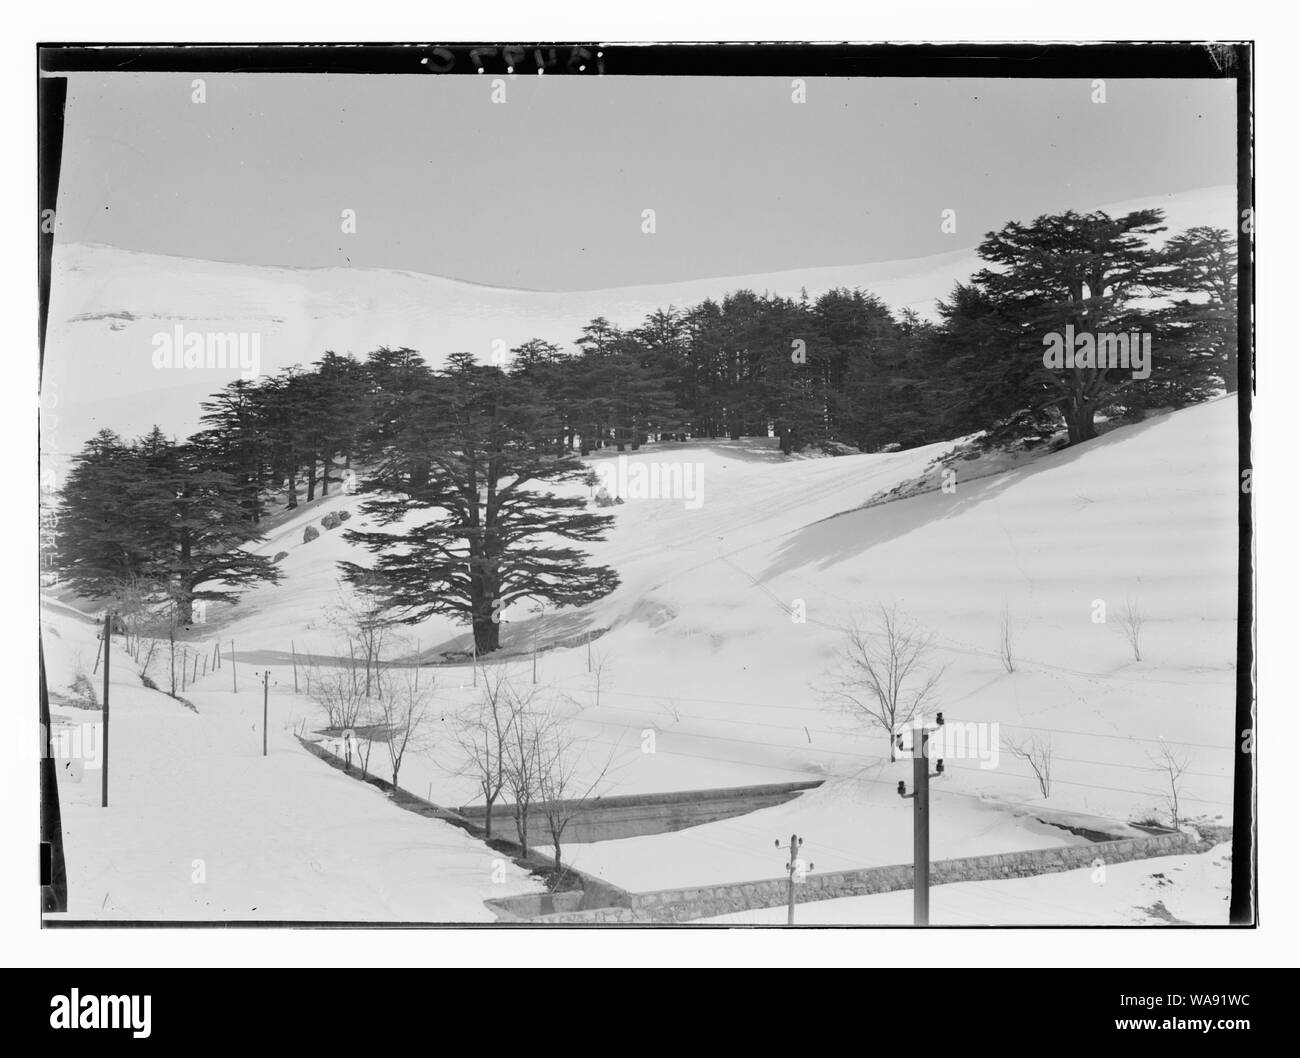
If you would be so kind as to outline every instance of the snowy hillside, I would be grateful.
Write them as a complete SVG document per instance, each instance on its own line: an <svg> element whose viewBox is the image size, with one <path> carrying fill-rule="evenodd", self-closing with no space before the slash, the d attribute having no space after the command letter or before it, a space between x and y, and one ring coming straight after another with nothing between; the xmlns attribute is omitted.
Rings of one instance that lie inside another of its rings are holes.
<svg viewBox="0 0 1300 1058"><path fill-rule="evenodd" d="M798 831L821 870L904 862L910 859L912 811L893 786L911 779L911 761L889 762L887 739L841 712L820 691L847 621L892 603L935 634L933 665L944 668L936 704L951 722L982 724L1001 750L997 759L956 759L933 787L933 853L936 858L1081 842L1078 830L1132 833L1127 824L1169 818L1158 754L1166 746L1187 757L1181 814L1221 825L1230 819L1236 607L1236 403L1221 400L1118 429L1082 446L1038 457L997 475L882 504L866 501L918 476L949 444L894 454L784 460L767 440L653 446L628 457L628 465L670 462L695 468L701 501L628 499L594 557L618 570L623 585L590 608L534 615L519 607L504 612L502 652L488 662L529 686L534 641L541 694L571 703L592 774L612 760L602 794L665 791L823 778L825 785L779 807L670 834L566 846L567 861L633 890L772 876L781 870L771 841ZM283 558L284 583L250 591L237 606L212 605L194 636L202 648L234 642L241 692L233 695L227 673L205 675L189 694L199 714L131 685L129 665L114 670L122 689L120 791L140 814L125 825L138 835L178 829L194 836L169 853L179 866L226 842L231 819L275 805L288 841L320 842L302 822L330 817L344 840L392 840L383 857L407 845L406 826L425 856L429 823L404 814L311 759L289 735L322 726L318 708L293 690L293 661L345 652L329 614L341 597L336 562L358 554L336 529L304 544L304 527L345 508L361 528L357 496L336 495L280 519L258 551ZM422 656L444 719L474 695L471 666L443 664L443 652L466 646L465 631L438 617L408 630L393 656ZM452 806L476 800L445 727L401 768L402 786ZM59 691L93 658L89 627L49 607L51 684ZM273 774L263 771L254 745L260 701L246 686L263 667L272 671ZM474 901L483 851L458 832L447 833L441 851L468 879L449 899ZM1027 766L1005 744L1035 736L1052 741L1052 796L1044 798ZM1119 629L1117 617L1130 601L1145 614L1139 662ZM201 816L184 817L184 789L190 783L231 787L231 801L204 793ZM81 871L78 830L95 814L74 804L67 817L71 871ZM88 868L125 911L134 882L113 884L108 860ZM1003 608L1011 620L1015 671L1007 672L998 653ZM390 906L428 917L427 894L397 890ZM160 759L176 803L151 804ZM129 756L152 745L151 755L134 777ZM314 844L307 862L326 863L328 849ZM419 873L404 859L399 876Z"/></svg>
<svg viewBox="0 0 1300 1058"><path fill-rule="evenodd" d="M493 288L430 275L374 269L293 269L240 265L137 253L96 245L55 246L46 359L44 409L44 439L45 451L68 456L96 431L107 426L130 438L159 423L166 432L184 436L197 427L200 401L239 375L230 369L155 369L153 336L183 331L257 334L261 373L316 361L325 350L363 355L382 345L413 347L436 365L454 351L472 351L482 362L531 337L569 347L587 322L601 314L620 327L636 326L655 308L686 307L740 288L796 297L805 289L812 298L835 287L860 287L876 294L896 311L907 307L932 318L936 301L982 266L972 246L934 257L693 280L668 284L561 293ZM1103 205L1113 215L1148 206L1165 209L1169 235L1201 223L1234 228L1235 190L1217 186L1163 197ZM1061 209L1088 205L1063 202Z"/></svg>
<svg viewBox="0 0 1300 1058"><path fill-rule="evenodd" d="M309 920L493 922L482 900L541 890L540 882L457 828L397 809L381 793L321 764L293 739L292 702L278 693L271 695L268 756L262 757L262 689L251 667L240 678L238 691L213 676L185 692L197 713L158 691L144 688L119 643L112 660L109 808L101 807L102 730L98 711L52 706L52 741L60 761L59 785L72 917L149 920ZM54 691L76 670L90 671L96 654L95 625L49 607L41 621L47 666ZM93 680L98 695L102 669Z"/></svg>

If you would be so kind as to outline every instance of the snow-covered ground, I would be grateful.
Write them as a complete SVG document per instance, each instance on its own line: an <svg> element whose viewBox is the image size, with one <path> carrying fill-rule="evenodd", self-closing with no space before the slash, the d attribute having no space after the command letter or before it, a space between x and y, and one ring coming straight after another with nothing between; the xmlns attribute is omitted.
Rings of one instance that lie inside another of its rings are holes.
<svg viewBox="0 0 1300 1058"><path fill-rule="evenodd" d="M1230 846L1221 844L1205 854L1159 858L1012 880L954 883L930 888L930 923L942 926L1016 925L1022 926L1093 925L1227 924L1230 889ZM911 925L913 893L908 891L797 904L795 925ZM786 907L751 910L699 921L709 924L779 925L787 922Z"/></svg>
<svg viewBox="0 0 1300 1058"><path fill-rule="evenodd" d="M899 778L911 785L911 761L889 762L886 737L844 714L821 693L846 621L892 603L935 635L930 665L944 668L935 703L950 724L973 724L997 759L950 758L934 788L932 848L936 857L999 852L1081 840L1043 818L1099 830L1168 815L1158 756L1165 746L1189 760L1180 795L1182 815L1222 824L1230 819L1236 604L1236 407L1223 399L1115 430L1083 446L1035 458L996 475L942 490L865 508L867 500L921 474L949 445L892 454L784 460L768 440L652 446L628 455L629 465L674 462L703 473L703 499L628 500L593 556L617 569L623 584L607 598L579 610L532 615L522 606L504 611L504 651L487 665L506 665L516 683L531 684L531 644L537 640L539 694L567 702L593 774L610 761L601 794L671 791L823 778L827 785L777 808L672 834L565 847L571 863L632 890L779 876L784 862L772 843L798 832L818 870L909 861L912 806L893 790ZM419 884L444 862L456 878L456 917L481 896L506 895L484 875L485 850L453 830L433 853L435 825L405 814L306 755L288 735L324 726L319 707L294 689L290 656L347 654L329 611L339 598L338 559L358 556L336 529L303 544L303 527L345 507L363 527L356 496L335 495L276 523L258 551L285 552L283 584L251 590L236 606L212 605L196 639L236 644L241 693L231 693L228 669L202 678L191 693L198 715L130 686L128 664L114 670L123 685L119 745L124 756L156 742L133 791L129 759L122 762L122 829L106 848L75 803L68 817L70 870L88 871L96 898L139 913L155 901L168 908L215 896L174 873L204 852L173 843L190 819L215 849L236 840L242 864L274 845L257 914L278 899L278 916L316 906L329 917L361 917L360 893L381 894L402 917L435 917L436 891ZM474 693L470 666L439 666L421 677L437 681L438 718L401 769L403 787L452 807L476 800L445 726ZM467 643L465 629L437 617L404 631L390 657L420 651L427 662ZM369 872L356 850L381 833L392 840L372 870L385 884L341 886L334 901L313 862L341 872ZM1033 736L1051 740L1054 760L1050 798L1005 743ZM273 757L260 770L253 669L271 670ZM1130 600L1145 613L1141 661L1135 661L1116 619ZM53 688L64 690L78 666L47 639ZM1004 607L1011 617L1015 663L1008 673L999 658L999 624ZM261 805L275 840L237 826ZM135 848L148 871L129 883L118 874ZM347 833L335 844L315 831L328 818ZM144 774L161 769L169 780L159 797ZM50 607L46 619L68 633L66 614ZM82 669L94 661L94 639L80 647ZM387 779L387 762L377 748L371 769ZM247 902L239 884L222 906ZM582 636L594 633L592 673ZM168 874L153 876L165 852Z"/></svg>
<svg viewBox="0 0 1300 1058"><path fill-rule="evenodd" d="M291 701L278 692L269 697L268 756L262 757L262 692L251 668L243 672L238 693L215 679L186 693L197 713L162 693L143 688L125 652L115 648L111 671L109 807L101 807L102 743L99 711L54 706L51 733L61 765L59 785L69 885L68 917L146 920L307 920L493 922L484 899L542 890L537 880L454 826L413 815L391 804L384 794L320 763L291 737L285 718ZM56 685L76 656L93 666L96 649L94 625L48 609L43 620L46 660Z"/></svg>

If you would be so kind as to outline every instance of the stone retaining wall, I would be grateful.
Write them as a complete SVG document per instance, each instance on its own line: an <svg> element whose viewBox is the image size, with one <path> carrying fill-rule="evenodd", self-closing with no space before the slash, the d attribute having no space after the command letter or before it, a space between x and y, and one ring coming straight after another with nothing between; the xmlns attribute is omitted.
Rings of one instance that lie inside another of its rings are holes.
<svg viewBox="0 0 1300 1058"><path fill-rule="evenodd" d="M804 791L821 786L821 780L654 794L605 796L572 805L572 816L564 832L564 843L576 844L666 833L742 815L789 801ZM529 816L529 843L541 847L551 842L541 804L533 804ZM463 806L458 814L478 826L483 826L486 812L484 806ZM507 821L513 826L513 805L498 803L493 808L493 821Z"/></svg>
<svg viewBox="0 0 1300 1058"><path fill-rule="evenodd" d="M930 872L931 884L1025 877L1089 867L1099 860L1107 864L1204 850L1208 843L1191 834L1177 833L983 856L933 861ZM647 923L682 922L759 908L783 906L788 900L787 878L694 887L632 894L632 920ZM910 889L913 883L913 865L904 864L835 872L811 873L796 889L796 901L800 903Z"/></svg>

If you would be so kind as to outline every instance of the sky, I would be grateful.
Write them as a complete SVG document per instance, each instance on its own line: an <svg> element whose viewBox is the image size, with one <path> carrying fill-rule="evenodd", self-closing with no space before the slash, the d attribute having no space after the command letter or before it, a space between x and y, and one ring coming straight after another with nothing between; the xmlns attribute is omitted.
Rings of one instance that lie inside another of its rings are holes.
<svg viewBox="0 0 1300 1058"><path fill-rule="evenodd" d="M925 256L973 246L1009 219L1236 182L1234 81L1108 80L1099 104L1091 80L806 78L806 102L796 103L789 78L503 77L505 102L493 102L493 76L205 75L205 102L194 102L193 74L73 74L70 82L56 238L141 251L258 265L377 267L435 274L484 284L538 290L582 290ZM944 210L955 210L955 231L943 231ZM345 210L355 211L355 232L343 232ZM654 233L645 232L645 210L654 210Z"/></svg>

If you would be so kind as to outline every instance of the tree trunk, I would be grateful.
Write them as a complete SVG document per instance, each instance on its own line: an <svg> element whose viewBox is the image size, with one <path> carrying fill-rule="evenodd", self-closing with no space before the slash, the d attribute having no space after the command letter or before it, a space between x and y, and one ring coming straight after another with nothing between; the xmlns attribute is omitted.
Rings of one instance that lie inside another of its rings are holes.
<svg viewBox="0 0 1300 1058"><path fill-rule="evenodd" d="M527 826L527 809L517 804L516 809L516 822L517 834L522 853L522 858L527 858L529 851L528 847Z"/></svg>
<svg viewBox="0 0 1300 1058"><path fill-rule="evenodd" d="M476 650L480 656L493 652L500 647L500 625L489 616L475 616L473 623L473 631Z"/></svg>
<svg viewBox="0 0 1300 1058"><path fill-rule="evenodd" d="M1098 437L1094 420L1095 404L1091 401L1084 401L1065 410L1069 445L1075 445Z"/></svg>

